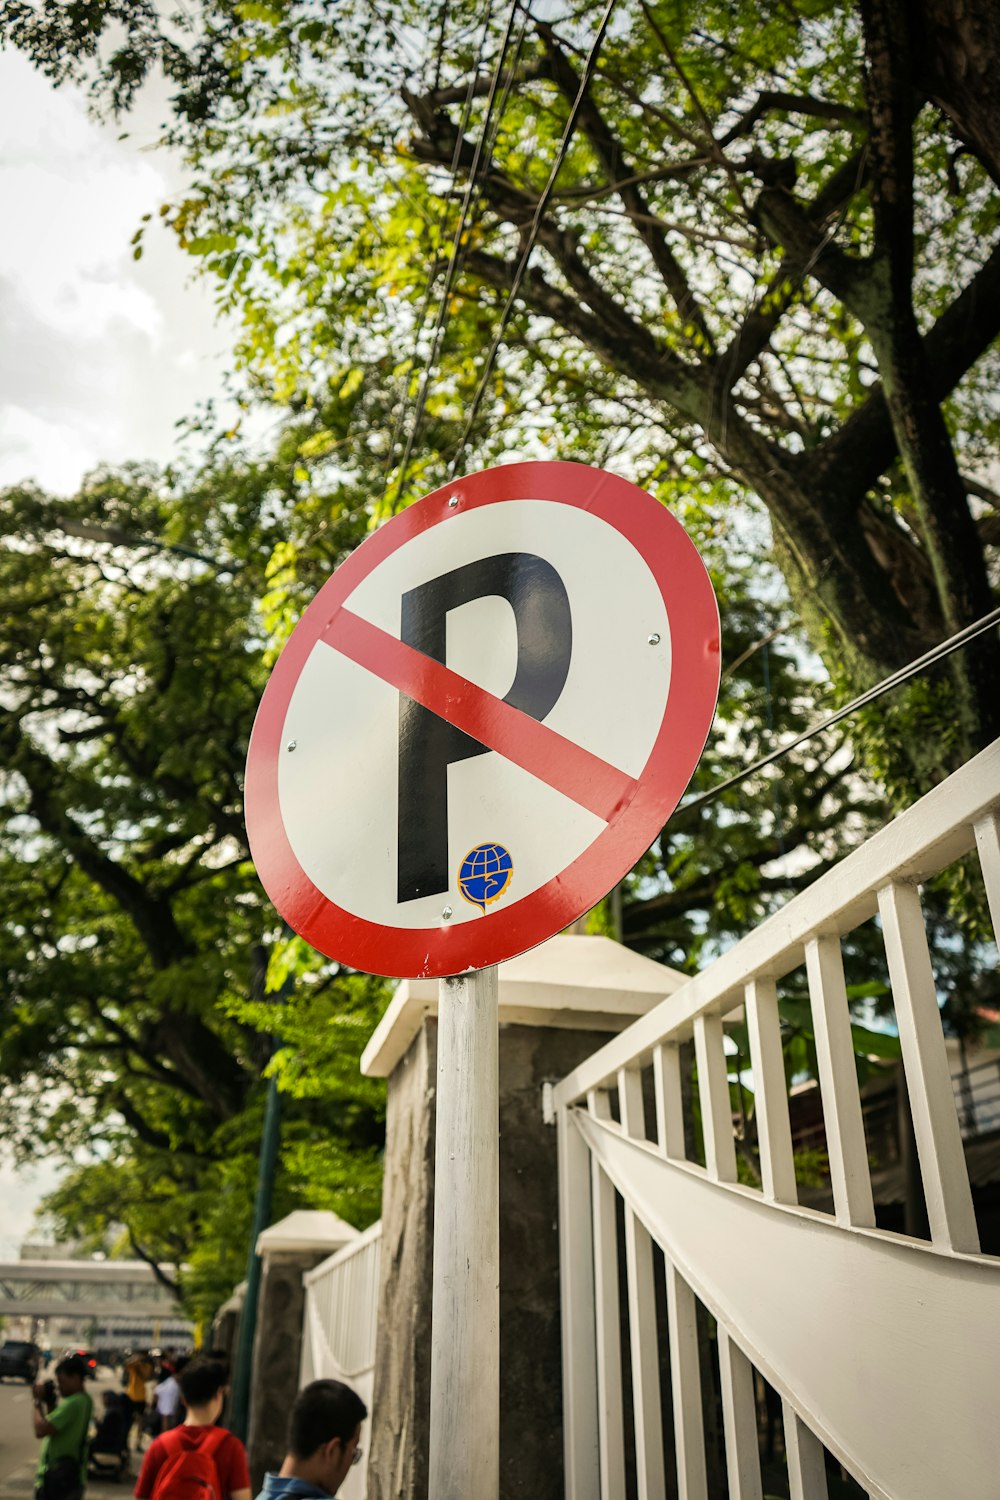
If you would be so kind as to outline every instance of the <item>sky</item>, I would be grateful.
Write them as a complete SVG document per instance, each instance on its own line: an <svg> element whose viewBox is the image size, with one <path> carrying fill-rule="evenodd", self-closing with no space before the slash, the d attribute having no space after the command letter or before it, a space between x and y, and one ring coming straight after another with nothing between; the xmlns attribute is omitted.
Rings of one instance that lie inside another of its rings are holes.
<svg viewBox="0 0 1000 1500"><path fill-rule="evenodd" d="M176 450L175 423L208 397L218 396L234 330L215 321L210 288L190 282L190 263L155 218L158 207L184 183L179 162L150 148L161 109L154 93L127 126L103 126L88 117L83 96L75 89L56 90L18 55L0 51L0 203L3 207L0 269L0 486L32 479L51 492L69 494L97 462L136 459L169 460ZM29 1232L40 1197L56 1185L58 1170L46 1163L29 1173L0 1156L0 1258L11 1255ZM131 238L147 211L155 215L142 261L133 261Z"/></svg>
<svg viewBox="0 0 1000 1500"><path fill-rule="evenodd" d="M190 282L190 263L155 216L160 205L184 182L178 162L151 147L162 108L154 93L145 100L135 121L106 127L89 118L82 93L71 88L57 91L18 54L0 52L0 193L4 227L0 245L0 485L31 479L58 493L70 493L97 462L147 458L165 462L175 450L175 422L218 391L233 332L215 321L210 287ZM134 262L130 241L145 212L154 214L143 259Z"/></svg>

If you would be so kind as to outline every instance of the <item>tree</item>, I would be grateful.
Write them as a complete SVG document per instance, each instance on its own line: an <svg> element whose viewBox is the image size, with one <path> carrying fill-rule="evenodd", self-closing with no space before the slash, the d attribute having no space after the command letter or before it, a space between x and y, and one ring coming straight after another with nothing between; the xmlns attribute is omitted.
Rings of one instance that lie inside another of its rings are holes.
<svg viewBox="0 0 1000 1500"><path fill-rule="evenodd" d="M296 1203L330 1207L355 1224L371 1222L379 1209L382 1091L358 1072L359 1055L386 998L385 986L278 940L280 927L255 878L243 829L240 782L249 729L270 658L319 584L371 524L365 505L380 468L367 446L373 386L363 383L286 422L270 459L250 460L234 439L222 439L203 467L161 475L148 468L97 474L70 500L53 499L26 485L0 494L0 581L7 604L0 640L0 724L5 770L0 790L0 860L8 920L0 939L0 1132L22 1154L57 1154L76 1165L47 1207L62 1232L162 1264L187 1267L179 1288L189 1308L210 1311L243 1270L267 1068L288 1095L276 1213ZM824 867L864 827L869 793L852 770L850 752L830 738L789 760L779 803L768 781L754 781L738 805L720 802L659 843L631 880L624 907L625 940L686 968ZM701 772L706 784L746 764L768 740L767 718L804 723L824 690L794 637L778 581L763 565L737 564L709 536L716 518L692 496L688 525L700 530L729 624L719 735ZM302 451L339 433L336 464L324 485L302 467ZM295 987L276 1003L290 973Z"/></svg>
<svg viewBox="0 0 1000 1500"><path fill-rule="evenodd" d="M191 1267L184 1289L189 1305L204 1310L220 1283L241 1273L259 1144L264 1072L271 1057L277 1007L265 999L267 952L281 932L252 872L242 819L241 776L250 725L267 670L258 600L266 591L264 560L277 536L282 494L294 480L281 458L265 464L216 461L198 475L164 477L142 468L96 475L72 500L53 500L26 485L0 494L0 576L5 605L0 643L0 864L5 894L5 923L0 939L0 1131L16 1152L90 1159L55 1196L49 1208L66 1231L122 1229L129 1253ZM361 1041L342 1031L340 1066L328 1069L320 1099L302 1099L287 1114L278 1202L323 1202L362 1225L377 1215L383 1108L381 1087L356 1078L338 1092L338 1077L356 1071ZM386 996L379 987L330 978L326 988L373 1023ZM343 504L324 539L331 565L363 532L366 518ZM302 1147L322 1119L326 1146L314 1153L319 1173L302 1171ZM291 1073L295 1060L286 1044L270 1066ZM267 1012L261 1031L249 1024L240 1006Z"/></svg>
<svg viewBox="0 0 1000 1500"><path fill-rule="evenodd" d="M10 35L57 79L97 68L97 96L124 110L150 67L162 65L175 86L170 137L186 149L198 180L166 218L246 321L243 357L253 385L305 404L341 380L385 380L388 359L400 393L413 395L421 359L437 354L412 461L401 467L385 421L371 433L402 499L469 453L463 408L474 402L476 456L484 461L523 443L586 455L608 440L624 445L640 475L666 460L681 481L713 480L719 501L755 495L767 509L776 555L815 648L844 692L864 687L992 608L997 499L988 472L997 426L986 396L995 381L1000 305L995 113L998 23L988 0L957 6L953 0L707 4L621 0L598 47L590 8L545 21L512 12L509 46L468 7L212 3L162 22L148 3L53 8L6 0ZM934 734L882 743L877 754L892 791L909 797L1000 730L995 688L1000 650L992 636L963 651L939 680ZM482 355L502 320L504 356L492 377ZM545 184L573 110L573 136L556 182ZM125 20L128 34L100 51L107 19ZM471 214L459 226L459 196L475 173ZM425 298L446 314L428 329L419 311ZM449 276L446 247L457 230L458 266Z"/></svg>
<svg viewBox="0 0 1000 1500"><path fill-rule="evenodd" d="M997 528L989 465L998 423L984 395L995 375L1000 292L988 69L966 98L943 77L925 25L945 4L658 4L621 0L598 49L590 8L543 22L513 11L510 45L469 6L211 2L166 18L148 0L52 7L5 0L7 35L57 78L94 74L96 98L124 110L152 66L163 67L175 88L168 136L186 149L196 182L163 216L243 320L244 402L276 402L282 425L275 455L251 461L228 436L200 474L101 476L63 507L27 487L8 493L3 567L15 604L0 665L7 781L3 857L16 919L5 942L4 1075L39 1101L45 1146L73 1151L91 1130L133 1177L120 1214L139 1244L147 1233L175 1255L167 1203L185 1196L216 1235L228 1191L245 1206L270 1013L246 955L278 931L250 873L239 813L239 768L267 657L330 568L375 522L462 463L495 461L515 451L616 463L674 507L708 558L722 600L726 667L719 723L694 791L746 767L782 733L810 722L830 694L793 616L845 696L990 608ZM879 805L865 770L906 798L997 730L992 641L862 724L863 759L828 735L732 795L679 814L626 885L625 940L666 961L692 967L837 857ZM359 1164L367 1214L376 1195L379 1113L350 1060L379 997L363 980L297 954L298 991L281 1016L277 1074L302 1099L285 1170L302 1165L328 1087L345 1106L318 1191L333 1203ZM67 1224L104 1203L98 1166L55 1205ZM994 33L981 1L967 8L989 58ZM22 1112L10 1104L0 1124L30 1150ZM332 1025L335 1042L314 1074L303 1064Z"/></svg>

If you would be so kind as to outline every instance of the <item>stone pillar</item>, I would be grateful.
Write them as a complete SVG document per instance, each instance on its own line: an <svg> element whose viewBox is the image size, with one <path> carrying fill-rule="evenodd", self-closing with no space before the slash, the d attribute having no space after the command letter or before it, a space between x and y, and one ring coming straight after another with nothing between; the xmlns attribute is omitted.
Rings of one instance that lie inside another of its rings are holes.
<svg viewBox="0 0 1000 1500"><path fill-rule="evenodd" d="M501 1500L563 1500L563 1486L556 1151L555 1131L542 1123L542 1085L559 1079L623 1027L684 981L684 977L602 938L564 935L500 967L500 1174ZM361 1060L365 1073L389 1078L382 1228L382 1281L379 1300L368 1500L427 1500L436 1052L436 982L412 981L402 984Z"/></svg>
<svg viewBox="0 0 1000 1500"><path fill-rule="evenodd" d="M303 1275L357 1236L357 1231L331 1212L298 1210L260 1234L256 1250L263 1260L252 1362L248 1448L253 1493L258 1492L266 1470L277 1470L284 1456L288 1414L299 1387L304 1307Z"/></svg>
<svg viewBox="0 0 1000 1500"><path fill-rule="evenodd" d="M235 1288L231 1297L218 1309L212 1324L210 1337L207 1341L208 1346L214 1350L223 1352L231 1362L235 1357L238 1341L239 1326L245 1300L246 1282L244 1281Z"/></svg>

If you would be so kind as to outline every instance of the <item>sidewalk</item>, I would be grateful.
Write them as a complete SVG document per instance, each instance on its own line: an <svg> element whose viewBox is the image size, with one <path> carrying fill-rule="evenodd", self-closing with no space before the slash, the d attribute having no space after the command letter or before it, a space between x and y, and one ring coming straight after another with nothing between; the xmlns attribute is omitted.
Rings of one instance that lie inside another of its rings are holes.
<svg viewBox="0 0 1000 1500"><path fill-rule="evenodd" d="M34 1478L37 1460L33 1460L22 1465L0 1481L0 1500L31 1500L34 1488Z"/></svg>

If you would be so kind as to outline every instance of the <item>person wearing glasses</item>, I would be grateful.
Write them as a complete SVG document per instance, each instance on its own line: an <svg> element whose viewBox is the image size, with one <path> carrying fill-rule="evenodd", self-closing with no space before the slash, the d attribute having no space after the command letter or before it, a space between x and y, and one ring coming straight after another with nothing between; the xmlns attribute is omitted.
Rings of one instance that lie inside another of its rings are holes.
<svg viewBox="0 0 1000 1500"><path fill-rule="evenodd" d="M350 1387L334 1379L320 1379L306 1386L297 1396L290 1414L286 1456L278 1473L267 1473L258 1500L325 1500L336 1495L352 1467L363 1458L360 1443L361 1425L367 1415L366 1405Z"/></svg>

